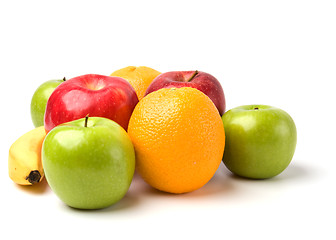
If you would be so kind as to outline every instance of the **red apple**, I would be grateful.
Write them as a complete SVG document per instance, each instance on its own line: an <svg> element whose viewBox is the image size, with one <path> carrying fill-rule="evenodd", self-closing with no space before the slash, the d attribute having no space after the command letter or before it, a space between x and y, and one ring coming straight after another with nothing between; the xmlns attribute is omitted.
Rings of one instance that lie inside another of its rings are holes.
<svg viewBox="0 0 336 240"><path fill-rule="evenodd" d="M197 89L201 91L209 97L213 102L217 108L221 116L224 114L226 105L225 104L225 98L223 90L219 81L213 76L207 73L195 70L197 71L174 71L163 73L156 77L148 88L147 87L146 95L154 91L158 90L162 88L171 88L192 87Z"/></svg>
<svg viewBox="0 0 336 240"><path fill-rule="evenodd" d="M91 117L104 117L113 120L127 130L129 120L134 108L138 102L138 98L134 89L127 81L122 78L92 74L88 74L70 79L58 86L49 97L46 108L44 121L44 125L47 132L59 124L82 118L88 115Z"/></svg>

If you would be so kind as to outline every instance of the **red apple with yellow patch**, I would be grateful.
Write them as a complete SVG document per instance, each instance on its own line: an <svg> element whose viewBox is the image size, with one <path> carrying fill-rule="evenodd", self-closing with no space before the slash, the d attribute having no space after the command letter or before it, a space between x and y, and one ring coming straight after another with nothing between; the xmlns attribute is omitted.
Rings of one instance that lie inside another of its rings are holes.
<svg viewBox="0 0 336 240"><path fill-rule="evenodd" d="M129 120L134 108L138 102L138 98L134 89L127 81L122 78L93 74L87 74L70 79L58 86L53 92L48 100L44 120L44 125L47 132L60 124L82 118L88 115L91 117L104 117L113 120L127 130Z"/></svg>

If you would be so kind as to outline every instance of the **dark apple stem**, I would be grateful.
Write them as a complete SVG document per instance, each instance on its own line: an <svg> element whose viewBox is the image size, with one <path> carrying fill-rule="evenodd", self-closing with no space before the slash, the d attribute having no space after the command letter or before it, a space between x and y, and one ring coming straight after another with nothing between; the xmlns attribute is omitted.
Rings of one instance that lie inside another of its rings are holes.
<svg viewBox="0 0 336 240"><path fill-rule="evenodd" d="M65 77L61 80L66 81L66 77Z"/></svg>
<svg viewBox="0 0 336 240"><path fill-rule="evenodd" d="M259 108L257 107L255 107L254 110L259 110Z"/></svg>
<svg viewBox="0 0 336 240"><path fill-rule="evenodd" d="M89 114L87 114L85 118L84 128L85 127L87 127L88 120L89 116Z"/></svg>
<svg viewBox="0 0 336 240"><path fill-rule="evenodd" d="M198 74L198 70L196 70L193 74L187 81L188 82L189 82Z"/></svg>

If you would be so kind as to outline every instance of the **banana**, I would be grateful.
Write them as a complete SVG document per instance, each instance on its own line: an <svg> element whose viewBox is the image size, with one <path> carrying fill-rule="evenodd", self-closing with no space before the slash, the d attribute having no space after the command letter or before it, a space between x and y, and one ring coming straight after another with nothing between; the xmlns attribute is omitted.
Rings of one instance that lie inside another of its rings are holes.
<svg viewBox="0 0 336 240"><path fill-rule="evenodd" d="M41 158L41 152L42 144L46 135L45 131L44 126L40 126L30 131L23 135L14 142L11 146L9 150L8 164L9 176L15 183L22 185L32 185L39 182L43 179L44 175Z"/></svg>

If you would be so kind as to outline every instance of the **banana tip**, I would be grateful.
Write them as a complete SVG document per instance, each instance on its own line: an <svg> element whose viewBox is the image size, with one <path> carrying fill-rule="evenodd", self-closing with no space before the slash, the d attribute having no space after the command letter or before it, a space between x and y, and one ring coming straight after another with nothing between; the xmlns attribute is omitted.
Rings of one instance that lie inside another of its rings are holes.
<svg viewBox="0 0 336 240"><path fill-rule="evenodd" d="M29 183L33 184L38 183L41 179L41 175L39 171L37 170L33 170L33 172L32 170L26 178L26 181L27 179Z"/></svg>

